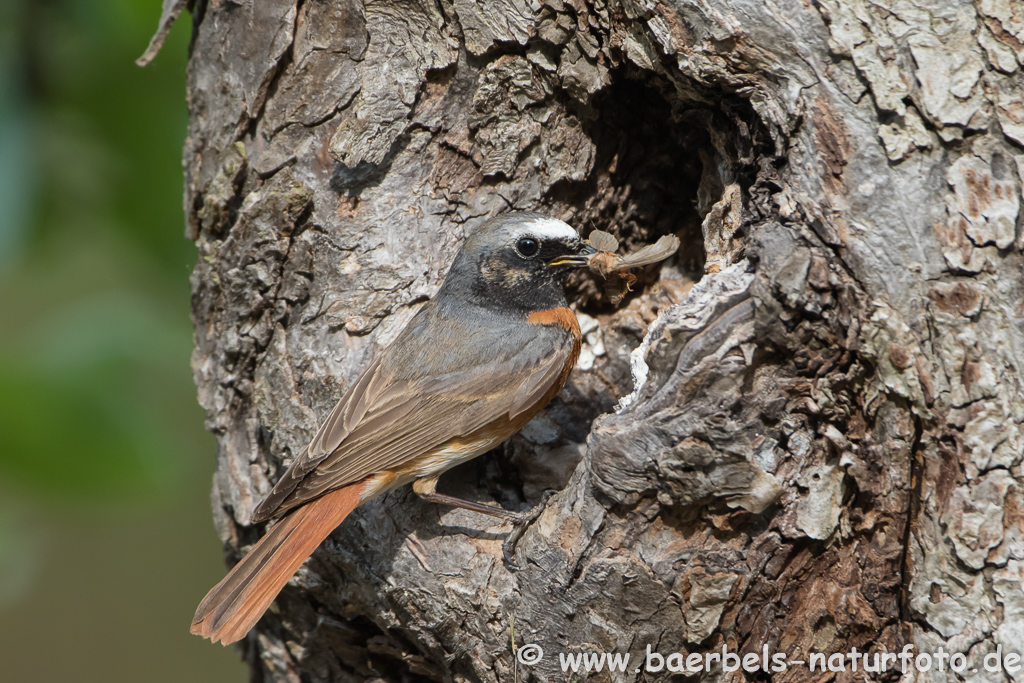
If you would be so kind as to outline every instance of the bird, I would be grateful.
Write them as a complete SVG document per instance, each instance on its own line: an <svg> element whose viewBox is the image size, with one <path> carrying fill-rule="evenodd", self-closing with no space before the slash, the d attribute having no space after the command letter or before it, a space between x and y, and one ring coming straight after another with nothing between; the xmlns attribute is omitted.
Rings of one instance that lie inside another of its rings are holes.
<svg viewBox="0 0 1024 683"><path fill-rule="evenodd" d="M299 567L358 505L408 483L422 500L467 509L523 525L532 517L489 504L459 499L436 491L440 474L501 444L537 415L564 385L580 354L581 332L577 317L568 305L564 287L571 269L586 266L596 251L569 224L534 212L512 211L486 221L466 238L435 297L426 302L390 345L369 362L326 418L305 450L299 454L250 517L253 524L281 517L202 600L192 621L191 632L226 645L244 638Z"/></svg>

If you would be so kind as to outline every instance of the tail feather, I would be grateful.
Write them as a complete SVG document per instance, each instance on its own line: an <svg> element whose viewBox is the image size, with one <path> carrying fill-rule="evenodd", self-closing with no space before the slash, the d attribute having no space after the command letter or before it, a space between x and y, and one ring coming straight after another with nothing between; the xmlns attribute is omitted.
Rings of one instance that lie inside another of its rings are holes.
<svg viewBox="0 0 1024 683"><path fill-rule="evenodd" d="M191 633L228 645L243 638L256 623L288 581L319 545L348 515L360 502L365 482L359 482L331 492L294 510L269 530L257 543L206 596L200 604L192 621Z"/></svg>

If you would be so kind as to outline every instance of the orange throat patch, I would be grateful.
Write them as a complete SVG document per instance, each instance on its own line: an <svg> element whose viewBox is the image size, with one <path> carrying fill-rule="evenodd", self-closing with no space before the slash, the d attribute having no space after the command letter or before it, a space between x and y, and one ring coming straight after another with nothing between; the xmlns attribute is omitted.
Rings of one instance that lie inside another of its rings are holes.
<svg viewBox="0 0 1024 683"><path fill-rule="evenodd" d="M581 331L578 320L574 312L565 306L531 312L527 318L527 322L538 325L556 325L571 332L578 344L581 337Z"/></svg>

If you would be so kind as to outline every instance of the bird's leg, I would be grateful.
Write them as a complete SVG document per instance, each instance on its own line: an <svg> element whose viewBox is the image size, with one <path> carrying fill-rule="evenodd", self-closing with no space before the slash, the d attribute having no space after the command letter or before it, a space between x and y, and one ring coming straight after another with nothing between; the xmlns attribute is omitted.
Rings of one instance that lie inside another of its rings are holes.
<svg viewBox="0 0 1024 683"><path fill-rule="evenodd" d="M443 504L489 515L511 522L513 527L502 546L504 563L513 571L519 568L514 559L515 548L528 527L543 511L548 500L554 492L547 492L541 502L529 511L523 512L512 512L496 506L475 502L437 493L436 488L439 475L417 479L412 486L415 493L424 501Z"/></svg>
<svg viewBox="0 0 1024 683"><path fill-rule="evenodd" d="M417 479L412 485L413 490L423 501L441 504L477 512L508 521L518 525L528 521L527 514L506 510L498 506L466 500L435 492L439 475Z"/></svg>

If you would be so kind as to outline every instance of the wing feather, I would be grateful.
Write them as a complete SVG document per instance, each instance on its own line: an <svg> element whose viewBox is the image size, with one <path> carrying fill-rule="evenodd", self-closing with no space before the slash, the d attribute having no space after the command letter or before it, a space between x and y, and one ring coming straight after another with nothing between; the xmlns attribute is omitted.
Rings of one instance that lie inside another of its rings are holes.
<svg viewBox="0 0 1024 683"><path fill-rule="evenodd" d="M559 328L532 326L535 338L527 341L514 355L456 369L438 376L396 380L387 373L389 355L386 351L371 365L333 409L303 455L291 467L252 516L258 522L305 503L326 493L384 470L395 469L453 439L468 435L501 418L512 420L533 408L561 377L573 351L566 342L567 332Z"/></svg>

